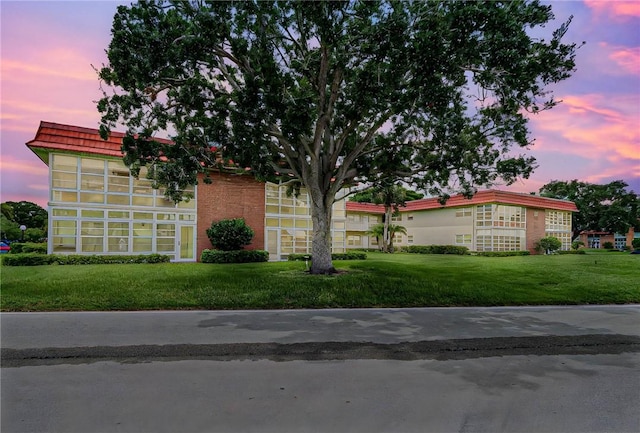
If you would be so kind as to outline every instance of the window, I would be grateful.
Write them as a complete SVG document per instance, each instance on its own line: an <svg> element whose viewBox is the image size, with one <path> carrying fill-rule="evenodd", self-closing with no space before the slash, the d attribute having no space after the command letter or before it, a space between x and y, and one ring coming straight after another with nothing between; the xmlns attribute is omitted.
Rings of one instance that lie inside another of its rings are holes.
<svg viewBox="0 0 640 433"><path fill-rule="evenodd" d="M129 222L108 222L107 239L107 251L111 253L125 253L129 252Z"/></svg>
<svg viewBox="0 0 640 433"><path fill-rule="evenodd" d="M414 217L413 214L408 214L407 216L407 220L409 221L413 221Z"/></svg>
<svg viewBox="0 0 640 433"><path fill-rule="evenodd" d="M81 221L81 252L100 253L104 251L103 243L104 237L104 229L105 225L103 221Z"/></svg>
<svg viewBox="0 0 640 433"><path fill-rule="evenodd" d="M408 235L407 238L407 242L408 244L412 244L414 243L414 239L413 235Z"/></svg>
<svg viewBox="0 0 640 433"><path fill-rule="evenodd" d="M626 244L626 237L627 236L616 233L614 236L614 247L617 249L621 250L625 248Z"/></svg>
<svg viewBox="0 0 640 433"><path fill-rule="evenodd" d="M459 245L470 245L472 242L472 235L470 234L456 234L455 237L455 243Z"/></svg>
<svg viewBox="0 0 640 433"><path fill-rule="evenodd" d="M362 245L362 240L361 236L355 235L348 235L347 238L347 245L351 247L361 247Z"/></svg>
<svg viewBox="0 0 640 433"><path fill-rule="evenodd" d="M457 209L455 215L457 217L471 217L472 215L472 208L468 207L468 208Z"/></svg>

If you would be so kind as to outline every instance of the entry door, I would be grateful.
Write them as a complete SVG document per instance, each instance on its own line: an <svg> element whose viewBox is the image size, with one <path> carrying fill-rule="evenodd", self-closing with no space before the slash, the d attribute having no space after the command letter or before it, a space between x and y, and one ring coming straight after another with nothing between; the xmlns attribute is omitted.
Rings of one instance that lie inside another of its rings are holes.
<svg viewBox="0 0 640 433"><path fill-rule="evenodd" d="M177 261L194 261L195 257L195 249L194 230L194 226L190 225L181 225L179 229L178 249Z"/></svg>
<svg viewBox="0 0 640 433"><path fill-rule="evenodd" d="M280 238L280 229L267 229L266 234L266 238L265 243L266 249L269 253L269 261L275 261L280 260L280 244L279 246Z"/></svg>

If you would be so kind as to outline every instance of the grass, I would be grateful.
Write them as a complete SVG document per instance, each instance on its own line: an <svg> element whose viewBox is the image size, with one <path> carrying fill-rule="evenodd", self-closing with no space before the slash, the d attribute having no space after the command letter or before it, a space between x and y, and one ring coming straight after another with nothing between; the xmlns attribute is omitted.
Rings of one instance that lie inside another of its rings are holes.
<svg viewBox="0 0 640 433"><path fill-rule="evenodd" d="M195 263L13 267L1 267L0 311L89 311L112 310L209 309L253 309L451 306L601 304L640 303L640 255L601 253L582 255L504 257L498 258L467 256L368 253L368 260L335 262L336 267L345 272L331 276L314 276L306 274L304 262L291 262L221 265Z"/></svg>

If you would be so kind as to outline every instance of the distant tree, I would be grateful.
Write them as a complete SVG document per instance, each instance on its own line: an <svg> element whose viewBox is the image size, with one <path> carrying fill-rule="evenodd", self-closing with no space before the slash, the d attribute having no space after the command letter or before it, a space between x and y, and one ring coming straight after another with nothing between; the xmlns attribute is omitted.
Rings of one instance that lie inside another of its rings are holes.
<svg viewBox="0 0 640 433"><path fill-rule="evenodd" d="M568 181L553 181L543 186L539 191L542 196L573 201L576 205L579 212L573 214L572 218L573 232L573 239L582 231L589 230L603 231L624 234L633 226L637 225L640 217L640 196L633 192L627 190L628 184L621 180L614 181L605 185L587 183L576 180Z"/></svg>
<svg viewBox="0 0 640 433"><path fill-rule="evenodd" d="M0 233L1 239L6 240L15 241L21 239L22 233L20 229L20 225L13 221L9 219L3 214L0 217Z"/></svg>
<svg viewBox="0 0 640 433"><path fill-rule="evenodd" d="M304 185L310 197L313 228L311 273L333 273L331 246L332 207L340 190L364 179L374 185L380 162L393 155L397 176L434 195L455 189L471 196L478 186L501 180L511 183L530 174L535 165L534 159L517 151L531 145L525 112L537 113L557 105L548 86L569 78L575 69L576 44L562 44L570 20L543 36L537 30L554 19L551 7L538 1L482 2L442 1L171 1L155 0L118 7L111 29L112 38L107 51L108 63L98 71L105 92L98 104L103 138L122 123L127 129L123 142L126 164L133 169L149 164L157 185L165 187L167 195L180 201L185 187L196 183L198 173L219 166L218 151L259 178ZM155 135L169 130L173 144L153 140Z"/></svg>
<svg viewBox="0 0 640 433"><path fill-rule="evenodd" d="M11 205L5 202L1 204L1 214L7 218L8 220L13 221L14 219L14 213L13 209Z"/></svg>
<svg viewBox="0 0 640 433"><path fill-rule="evenodd" d="M14 202L10 201L5 203L10 206L13 212L13 221L20 225L24 225L28 228L34 228L42 230L46 232L48 224L48 212L40 206L34 203L26 201Z"/></svg>

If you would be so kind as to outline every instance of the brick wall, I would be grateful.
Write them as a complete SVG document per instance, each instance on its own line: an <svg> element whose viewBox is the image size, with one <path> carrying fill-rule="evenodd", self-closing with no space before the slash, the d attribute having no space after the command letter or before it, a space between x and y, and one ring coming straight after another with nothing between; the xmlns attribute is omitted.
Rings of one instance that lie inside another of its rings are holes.
<svg viewBox="0 0 640 433"><path fill-rule="evenodd" d="M545 237L545 210L536 208L527 208L526 213L526 249L532 254L537 254L535 247L537 242L542 238Z"/></svg>
<svg viewBox="0 0 640 433"><path fill-rule="evenodd" d="M264 249L265 193L265 184L256 180L248 175L234 175L213 173L211 177L213 184L205 184L200 177L197 189L197 256L198 261L203 250L212 248L206 233L212 222L232 218L244 218L248 226L253 229L255 234L252 243L246 249Z"/></svg>

